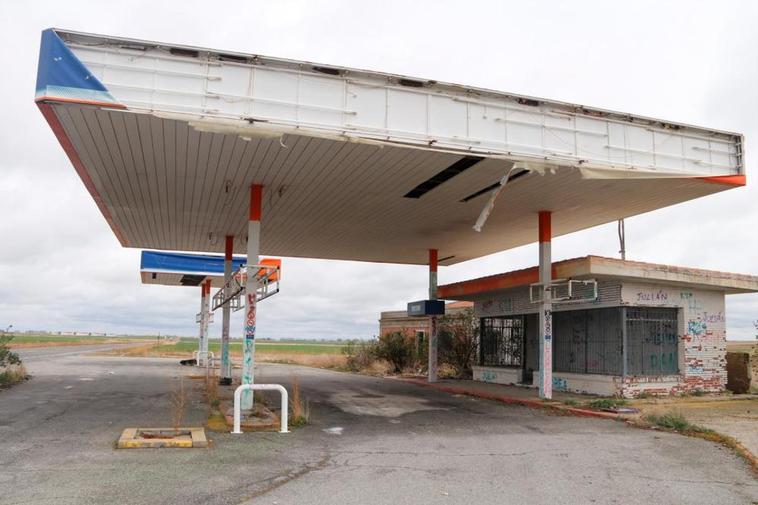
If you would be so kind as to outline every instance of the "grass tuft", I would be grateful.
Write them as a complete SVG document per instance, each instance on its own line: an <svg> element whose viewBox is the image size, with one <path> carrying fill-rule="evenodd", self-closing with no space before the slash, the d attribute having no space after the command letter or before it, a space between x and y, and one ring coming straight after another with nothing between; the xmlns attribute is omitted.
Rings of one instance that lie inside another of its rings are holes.
<svg viewBox="0 0 758 505"><path fill-rule="evenodd" d="M289 427L300 427L308 424L310 413L308 403L304 402L301 393L298 376L292 376L290 403L291 415L288 421Z"/></svg>
<svg viewBox="0 0 758 505"><path fill-rule="evenodd" d="M10 365L0 372L0 386L9 386L22 381L26 379L28 376L26 368L22 365Z"/></svg>
<svg viewBox="0 0 758 505"><path fill-rule="evenodd" d="M602 398L594 400L589 403L589 407L597 409L609 409L621 406L627 405L627 400L619 398Z"/></svg>
<svg viewBox="0 0 758 505"><path fill-rule="evenodd" d="M680 412L668 412L660 415L650 414L643 418L650 424L657 427L681 432L696 433L713 433L713 430L697 425L690 423Z"/></svg>
<svg viewBox="0 0 758 505"><path fill-rule="evenodd" d="M172 426L174 429L178 429L182 424L186 409L187 403L187 397L183 377L181 377L177 389L171 394L171 404Z"/></svg>

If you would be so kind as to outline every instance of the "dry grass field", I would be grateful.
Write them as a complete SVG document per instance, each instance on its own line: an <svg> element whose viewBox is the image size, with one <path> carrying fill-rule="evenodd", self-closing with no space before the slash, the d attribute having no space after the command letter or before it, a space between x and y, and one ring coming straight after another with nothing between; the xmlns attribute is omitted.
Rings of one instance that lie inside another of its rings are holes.
<svg viewBox="0 0 758 505"><path fill-rule="evenodd" d="M256 343L256 360L263 362L269 362L295 364L324 368L343 368L345 364L345 357L342 353L342 344L337 344L314 342L270 342L262 341ZM173 357L183 359L191 358L198 345L196 339L181 339L177 341L154 343L117 350L107 351L101 354L115 355L130 357ZM242 355L242 342L233 340L230 345L230 351L233 358L241 359ZM214 353L216 358L220 358L220 341L210 341L209 350Z"/></svg>
<svg viewBox="0 0 758 505"><path fill-rule="evenodd" d="M741 352L752 353L758 345L758 342L754 341L727 341L727 352Z"/></svg>
<svg viewBox="0 0 758 505"><path fill-rule="evenodd" d="M66 346L89 345L93 345L109 343L125 343L156 342L156 337L112 337L76 335L24 335L14 335L8 346L12 349Z"/></svg>

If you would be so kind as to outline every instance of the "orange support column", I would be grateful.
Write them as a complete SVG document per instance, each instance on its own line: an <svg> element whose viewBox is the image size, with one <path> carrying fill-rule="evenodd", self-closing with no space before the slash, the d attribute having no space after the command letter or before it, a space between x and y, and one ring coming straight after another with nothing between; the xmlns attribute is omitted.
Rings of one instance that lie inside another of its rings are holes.
<svg viewBox="0 0 758 505"><path fill-rule="evenodd" d="M247 250L247 276L245 292L245 316L243 358L242 384L254 384L254 361L256 326L257 292L258 286L255 265L259 264L260 223L262 212L262 185L253 184L250 188L250 199ZM253 407L253 393L250 389L242 392L241 401L241 407L244 411Z"/></svg>
<svg viewBox="0 0 758 505"><path fill-rule="evenodd" d="M438 369L438 343L437 316L430 316L430 328L428 342L428 382L432 383L437 381ZM429 300L437 300L437 281L438 259L438 253L437 249L429 249Z"/></svg>
<svg viewBox="0 0 758 505"><path fill-rule="evenodd" d="M543 293L539 316L540 326L539 355L539 397L547 399L552 398L552 305L550 284L552 280L551 241L552 234L551 227L551 211L540 211L538 220L539 258L539 280Z"/></svg>

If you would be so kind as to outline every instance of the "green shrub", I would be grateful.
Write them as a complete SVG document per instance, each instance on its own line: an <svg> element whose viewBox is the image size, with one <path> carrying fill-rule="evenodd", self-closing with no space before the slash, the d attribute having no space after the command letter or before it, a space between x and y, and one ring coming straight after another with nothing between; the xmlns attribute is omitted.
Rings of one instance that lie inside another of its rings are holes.
<svg viewBox="0 0 758 505"><path fill-rule="evenodd" d="M478 352L478 340L479 326L478 319L474 316L473 309L467 309L455 315L446 315L441 318L438 330L438 350L440 364L445 364L451 367L458 378L471 377L471 371Z"/></svg>
<svg viewBox="0 0 758 505"><path fill-rule="evenodd" d="M13 365L21 365L21 360L18 355L10 350L9 345L14 336L11 335L0 335L0 367L5 367Z"/></svg>
<svg viewBox="0 0 758 505"><path fill-rule="evenodd" d="M394 373L400 373L410 365L414 352L412 340L408 338L404 332L398 331L384 334L380 336L376 348L376 356L387 361L392 367Z"/></svg>
<svg viewBox="0 0 758 505"><path fill-rule="evenodd" d="M589 405L591 408L602 409L608 409L626 405L628 400L617 398L600 398L602 399L597 399L590 402Z"/></svg>
<svg viewBox="0 0 758 505"><path fill-rule="evenodd" d="M645 420L652 425L662 428L667 429L684 432L711 433L713 430L696 425L691 424L680 412L669 412L659 415L652 414L645 416Z"/></svg>
<svg viewBox="0 0 758 505"><path fill-rule="evenodd" d="M357 372L365 369L369 367L378 359L377 352L378 343L376 339L372 339L367 341L349 341L342 349L342 354L346 356L346 366L350 371Z"/></svg>

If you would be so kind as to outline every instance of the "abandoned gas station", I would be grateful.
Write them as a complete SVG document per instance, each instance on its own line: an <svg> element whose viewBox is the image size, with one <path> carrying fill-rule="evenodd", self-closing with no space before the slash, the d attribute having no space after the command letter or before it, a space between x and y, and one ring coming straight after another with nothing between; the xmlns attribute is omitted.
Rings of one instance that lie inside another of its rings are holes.
<svg viewBox="0 0 758 505"><path fill-rule="evenodd" d="M429 318L429 381L436 381L436 324L445 307L439 299L472 300L485 325L481 346L494 348L483 355L477 374L483 380L537 383L541 397L551 398L553 385L565 389L632 394L648 379L661 391L720 387L723 340L723 293L755 290L755 279L716 283L708 274L662 273L647 279L653 267L588 259L552 264L551 238L745 185L742 135L594 108L409 77L253 55L50 29L42 33L36 95L38 106L122 247L206 253L245 254L245 266L225 269L215 308L237 307L245 310L242 384L253 384L256 314L263 288L278 269L260 262L260 254L282 256L422 265L429 268L429 299L411 305L413 314ZM437 268L535 242L539 242L539 266L525 276L513 274L437 288ZM604 327L600 343L590 325ZM704 336L683 328L700 324ZM243 409L252 406L252 395L244 396ZM655 337L647 330L652 323L661 330ZM488 334L511 335L494 342ZM597 346L602 346L603 360L596 361ZM584 328L576 343L572 332ZM665 292L667 304L655 297Z"/></svg>
<svg viewBox="0 0 758 505"><path fill-rule="evenodd" d="M600 395L638 396L641 392L653 395L724 391L726 383L726 326L725 295L758 292L758 277L591 256L552 263L553 278L571 279L566 285L572 292L553 293L568 302L553 306L552 321L553 388L557 390ZM440 297L475 301L475 316L480 318L480 353L473 379L493 383L534 385L538 368L539 323L533 290L538 280L537 267L438 287Z"/></svg>

